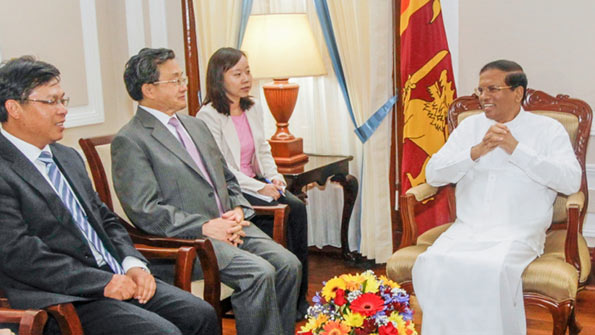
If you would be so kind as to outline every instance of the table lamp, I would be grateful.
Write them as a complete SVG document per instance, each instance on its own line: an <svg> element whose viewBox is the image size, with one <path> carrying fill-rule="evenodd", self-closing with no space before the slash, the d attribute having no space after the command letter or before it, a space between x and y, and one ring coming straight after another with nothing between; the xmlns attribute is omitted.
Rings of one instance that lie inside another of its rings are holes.
<svg viewBox="0 0 595 335"><path fill-rule="evenodd" d="M272 114L276 121L277 130L269 141L272 153L280 172L291 171L292 167L305 164L308 158L303 152L303 140L292 135L289 130L289 121L297 100L299 85L288 81L288 77L300 77L324 75L326 72L306 14L265 14L261 15L253 15L249 17L241 48L248 56L251 72L255 79L272 78L273 82L263 86L265 98Z"/></svg>

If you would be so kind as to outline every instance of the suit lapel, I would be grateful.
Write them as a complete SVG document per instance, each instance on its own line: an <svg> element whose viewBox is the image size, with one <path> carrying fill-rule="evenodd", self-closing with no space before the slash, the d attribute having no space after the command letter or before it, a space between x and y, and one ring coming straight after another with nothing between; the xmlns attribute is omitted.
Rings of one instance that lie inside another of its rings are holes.
<svg viewBox="0 0 595 335"><path fill-rule="evenodd" d="M262 138L264 134L263 125L263 121L257 113L257 106L252 106L254 107L246 111L245 111L252 135L253 142L255 150L252 163L256 174L264 174L263 168L260 164L260 148L258 147L258 143L262 143L263 139Z"/></svg>
<svg viewBox="0 0 595 335"><path fill-rule="evenodd" d="M224 116L224 123L222 136L222 140L227 142L232 154L234 162L239 170L241 166L241 146L238 134L235 125L231 116Z"/></svg>
<svg viewBox="0 0 595 335"><path fill-rule="evenodd" d="M222 169L219 162L212 159L215 157L220 157L221 153L215 152L219 150L216 144L210 146L205 140L197 137L205 132L199 128L197 122L189 122L183 115L180 119L196 146L206 169L213 183L213 186L218 194L225 211L227 206L227 195L226 184L222 172L215 169L218 168ZM208 129L206 129L207 133Z"/></svg>
<svg viewBox="0 0 595 335"><path fill-rule="evenodd" d="M187 165L204 179L206 180L194 162L192 158L177 138L158 120L149 113L140 108L137 111L137 116L146 128L151 129L151 133L154 138L183 162Z"/></svg>
<svg viewBox="0 0 595 335"><path fill-rule="evenodd" d="M187 122L184 117L180 117L181 122L185 128L196 146L200 156L207 171L211 179L216 186L220 184L217 178L217 173L213 169L213 164L210 164L211 160L209 159L213 156L208 145L206 145L204 141L197 137L198 133L199 135L201 130L196 127L194 122Z"/></svg>
<svg viewBox="0 0 595 335"><path fill-rule="evenodd" d="M85 238L75 224L71 214L57 194L47 181L30 161L11 143L7 140L4 136L0 135L0 142L1 154L6 160L12 162L11 166L14 172L21 177L23 181L30 185L32 189L36 191L46 202L52 214L56 217L57 221L74 234L81 238Z"/></svg>

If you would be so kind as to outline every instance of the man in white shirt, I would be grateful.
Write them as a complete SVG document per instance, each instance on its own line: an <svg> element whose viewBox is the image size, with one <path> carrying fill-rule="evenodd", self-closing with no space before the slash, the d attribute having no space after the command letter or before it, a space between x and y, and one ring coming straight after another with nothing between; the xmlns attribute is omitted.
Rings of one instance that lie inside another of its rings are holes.
<svg viewBox="0 0 595 335"><path fill-rule="evenodd" d="M0 184L0 287L6 294L12 307L21 309L40 308L62 303L73 303L85 334L214 334L220 331L215 311L208 303L188 293L154 278L147 267L147 261L134 247L126 231L117 218L98 197L88 177L83 160L74 149L55 143L62 138L69 99L60 85L60 72L52 65L27 56L8 61L0 69ZM59 334L56 321L51 318L43 334Z"/></svg>
<svg viewBox="0 0 595 335"><path fill-rule="evenodd" d="M560 123L548 117L536 115L523 110L521 104L526 93L527 78L520 65L511 61L499 60L487 64L480 71L479 86L475 91L479 98L483 113L468 117L455 129L439 152L432 156L426 168L427 182L434 187L456 183L457 220L427 251L419 256L413 268L413 286L423 312L423 335L445 334L476 334L494 335L526 334L521 275L528 264L543 252L546 231L551 222L554 202L557 193L571 194L579 190L581 179L581 169L570 142L568 134Z"/></svg>

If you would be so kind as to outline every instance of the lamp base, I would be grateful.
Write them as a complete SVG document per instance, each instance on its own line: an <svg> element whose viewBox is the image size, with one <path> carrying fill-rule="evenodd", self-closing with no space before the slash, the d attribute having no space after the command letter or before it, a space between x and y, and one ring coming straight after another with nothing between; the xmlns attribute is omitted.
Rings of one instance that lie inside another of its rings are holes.
<svg viewBox="0 0 595 335"><path fill-rule="evenodd" d="M308 162L308 156L303 153L303 138L294 138L289 140L276 140L270 139L269 142L271 146L271 153L281 173L282 168L289 167L293 167L298 164Z"/></svg>

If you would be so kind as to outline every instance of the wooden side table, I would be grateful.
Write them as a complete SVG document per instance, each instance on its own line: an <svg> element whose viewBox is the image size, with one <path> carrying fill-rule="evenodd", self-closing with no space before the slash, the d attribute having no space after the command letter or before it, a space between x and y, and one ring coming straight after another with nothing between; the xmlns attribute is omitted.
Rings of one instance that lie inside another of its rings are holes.
<svg viewBox="0 0 595 335"><path fill-rule="evenodd" d="M356 254L349 251L348 240L348 233L349 223L358 191L358 181L354 176L349 174L349 163L353 158L353 156L319 155L314 154L307 154L309 159L305 165L288 170L280 170L287 182L287 189L304 201L307 195L303 191L303 187L310 183L315 182L320 185L324 185L327 179L332 176L331 181L337 182L342 186L344 195L344 203L341 222L341 254L345 260L353 260L357 258Z"/></svg>

